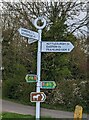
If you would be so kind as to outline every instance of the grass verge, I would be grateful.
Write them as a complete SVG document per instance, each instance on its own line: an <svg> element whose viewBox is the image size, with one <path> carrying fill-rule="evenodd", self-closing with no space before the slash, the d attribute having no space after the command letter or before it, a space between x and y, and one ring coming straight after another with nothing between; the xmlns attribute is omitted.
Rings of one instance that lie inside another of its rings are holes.
<svg viewBox="0 0 89 120"><path fill-rule="evenodd" d="M29 120L35 120L36 119L35 116L27 115L20 114L7 112L3 112L5 113L2 113L2 120L15 120L13 119L18 120L26 120L24 119ZM54 118L46 117L41 117L40 120L54 120Z"/></svg>
<svg viewBox="0 0 89 120"><path fill-rule="evenodd" d="M2 114L2 119L7 118L35 118L33 116L29 115L18 114L16 113L5 112L3 113Z"/></svg>

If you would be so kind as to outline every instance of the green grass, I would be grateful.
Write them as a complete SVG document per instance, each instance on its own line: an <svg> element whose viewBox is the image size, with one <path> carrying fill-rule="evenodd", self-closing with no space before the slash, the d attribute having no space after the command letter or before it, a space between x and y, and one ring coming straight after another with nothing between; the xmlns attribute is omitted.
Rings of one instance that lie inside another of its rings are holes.
<svg viewBox="0 0 89 120"><path fill-rule="evenodd" d="M7 112L3 112L2 115L2 120L26 120L24 119L29 120L36 120L35 116L27 115L20 114ZM59 118L59 119L48 117L43 117L43 116L39 119L42 120L69 120L69 119L64 119L62 118L63 119ZM70 119L70 120L72 120L74 119Z"/></svg>
<svg viewBox="0 0 89 120"><path fill-rule="evenodd" d="M1 112L0 115L0 120L1 120L2 116Z"/></svg>
<svg viewBox="0 0 89 120"><path fill-rule="evenodd" d="M34 116L28 115L19 114L15 113L4 112L3 114L2 112L2 118L34 118Z"/></svg>
<svg viewBox="0 0 89 120"><path fill-rule="evenodd" d="M7 120L7 118L13 120L14 120L15 117L15 119L16 120L17 120L16 118L20 118L18 120L21 120L25 119L26 117L26 120L34 120L36 119L35 116L27 115L20 114L7 112L3 112L5 113L2 113L2 120ZM54 118L48 117L41 117L41 119L39 120L54 120ZM27 118L28 118L29 119L27 119Z"/></svg>

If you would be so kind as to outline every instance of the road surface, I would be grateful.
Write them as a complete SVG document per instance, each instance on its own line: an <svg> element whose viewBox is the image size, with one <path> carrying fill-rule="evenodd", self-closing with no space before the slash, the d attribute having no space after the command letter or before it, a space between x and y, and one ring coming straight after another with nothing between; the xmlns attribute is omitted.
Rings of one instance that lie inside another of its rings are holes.
<svg viewBox="0 0 89 120"><path fill-rule="evenodd" d="M10 112L22 114L29 115L27 114L34 115L35 115L35 107L31 106L24 105L12 102L4 100L2 100L2 111L5 112ZM53 110L49 109L41 108L41 116L51 117L54 118L73 118L73 112L68 112L57 110ZM83 114L83 118L87 118L87 115L85 114ZM0 102L1 104L1 99Z"/></svg>

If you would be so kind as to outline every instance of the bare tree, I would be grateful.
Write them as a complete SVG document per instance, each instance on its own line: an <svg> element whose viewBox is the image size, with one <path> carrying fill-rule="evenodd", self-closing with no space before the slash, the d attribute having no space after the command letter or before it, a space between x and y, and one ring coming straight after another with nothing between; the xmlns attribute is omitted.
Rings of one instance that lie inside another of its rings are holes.
<svg viewBox="0 0 89 120"><path fill-rule="evenodd" d="M64 23L67 23L68 27L68 31L71 33L75 33L76 31L82 33L84 35L87 30L86 29L82 29L85 25L86 27L88 23L87 22L88 17L87 14L87 10L86 3L68 2L61 2L61 0L57 2L50 2L52 3L46 2L29 2L23 3L25 2L15 3L11 3L7 2L3 3L4 8L3 11L4 9L4 14L7 14L7 11L11 11L12 14L12 11L17 18L19 17L18 14L20 14L20 22L24 22L25 23L26 21L27 25L27 26L31 24L32 20L37 17L42 15L45 16L46 16L48 24L48 28L49 27L53 24L53 22L60 18L61 21L64 21Z"/></svg>

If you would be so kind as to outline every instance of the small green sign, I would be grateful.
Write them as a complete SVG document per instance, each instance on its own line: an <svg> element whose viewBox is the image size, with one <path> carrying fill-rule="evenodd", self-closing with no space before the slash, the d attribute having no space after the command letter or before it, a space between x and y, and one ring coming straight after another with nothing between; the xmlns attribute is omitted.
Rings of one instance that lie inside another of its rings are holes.
<svg viewBox="0 0 89 120"><path fill-rule="evenodd" d="M27 80L25 81L29 83L30 82L37 82L37 75L31 74L27 74L25 78Z"/></svg>
<svg viewBox="0 0 89 120"><path fill-rule="evenodd" d="M46 89L53 89L57 86L56 85L55 81L42 81L41 84L41 88Z"/></svg>

